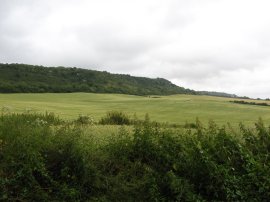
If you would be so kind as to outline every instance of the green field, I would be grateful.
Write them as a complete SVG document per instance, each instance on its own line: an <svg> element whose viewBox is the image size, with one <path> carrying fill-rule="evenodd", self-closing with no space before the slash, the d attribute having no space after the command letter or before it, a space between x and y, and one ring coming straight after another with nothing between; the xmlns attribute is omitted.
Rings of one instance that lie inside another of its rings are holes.
<svg viewBox="0 0 270 202"><path fill-rule="evenodd" d="M197 116L204 123L208 122L210 119L219 124L225 124L228 122L235 124L242 122L246 124L253 124L261 116L266 123L270 123L270 107L264 106L245 105L232 103L228 102L235 99L206 96L184 95L162 96L138 96L114 94L71 93L46 93L42 94L0 94L0 107L3 111L23 113L28 111L33 112L52 112L64 119L74 119L81 115L88 115L93 117L97 122L107 111L116 110L120 110L132 116L136 113L137 117L142 119L147 112L149 114L151 119L156 121L182 124L186 122L194 122Z"/></svg>

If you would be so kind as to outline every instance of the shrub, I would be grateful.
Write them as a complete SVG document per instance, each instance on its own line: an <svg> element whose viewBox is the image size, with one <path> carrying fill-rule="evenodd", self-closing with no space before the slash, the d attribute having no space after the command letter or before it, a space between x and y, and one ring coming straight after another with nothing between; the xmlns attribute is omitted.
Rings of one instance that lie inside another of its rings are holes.
<svg viewBox="0 0 270 202"><path fill-rule="evenodd" d="M84 192L87 192L90 187L86 186L89 180L93 180L94 172L88 175L89 169L88 163L84 159L84 152L79 142L81 133L79 129L63 124L62 126L55 128L54 124L58 123L58 119L51 114L40 115L36 114L14 114L10 115L1 116L0 121L0 188L1 192L0 197L0 201L71 201L82 200L85 196Z"/></svg>
<svg viewBox="0 0 270 202"><path fill-rule="evenodd" d="M57 118L52 115L24 114L9 114L0 116L0 201L7 201L268 201L270 197L270 160L269 155L270 149L270 130L266 127L261 119L256 123L254 129L247 128L241 124L239 133L233 132L210 121L208 127L203 126L197 118L195 130L177 130L167 127L163 128L158 124L153 124L147 115L144 122L136 125L132 135L122 126L118 134L114 135L109 141L98 144L92 137L87 140L82 130L87 128L74 124L58 123Z"/></svg>
<svg viewBox="0 0 270 202"><path fill-rule="evenodd" d="M130 119L127 114L123 113L124 112L115 111L112 111L108 112L106 116L102 118L101 119L99 123L104 125L108 124L109 125L129 125L131 123Z"/></svg>
<svg viewBox="0 0 270 202"><path fill-rule="evenodd" d="M192 129L196 129L197 127L196 123L190 123L186 122L184 125L184 128L189 129L189 128Z"/></svg>
<svg viewBox="0 0 270 202"><path fill-rule="evenodd" d="M75 123L80 124L94 124L94 119L91 117L87 115L79 115L79 116L75 121Z"/></svg>

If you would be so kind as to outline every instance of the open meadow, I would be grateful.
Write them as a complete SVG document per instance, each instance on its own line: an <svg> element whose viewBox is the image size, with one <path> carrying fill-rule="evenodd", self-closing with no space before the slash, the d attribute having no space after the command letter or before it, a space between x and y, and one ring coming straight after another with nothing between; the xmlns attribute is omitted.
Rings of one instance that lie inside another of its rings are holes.
<svg viewBox="0 0 270 202"><path fill-rule="evenodd" d="M32 94L28 94L0 94L0 107L2 111L19 113L28 112L36 112L41 113L48 112L52 112L61 118L68 120L76 119L80 115L87 115L93 117L96 122L109 111L115 110L124 112L132 117L135 113L139 119L143 119L147 112L150 116L151 120L162 122L166 122L178 124L184 124L186 121L190 123L195 121L197 116L201 122L206 123L210 120L214 120L217 124L225 124L229 121L232 125L236 125L241 122L248 125L252 124L257 121L260 116L266 123L270 123L270 106L246 105L228 102L237 99L231 98L214 97L208 96L184 95L160 96L139 96L116 94L104 94L82 93L54 93ZM268 102L264 101L251 100L255 102Z"/></svg>

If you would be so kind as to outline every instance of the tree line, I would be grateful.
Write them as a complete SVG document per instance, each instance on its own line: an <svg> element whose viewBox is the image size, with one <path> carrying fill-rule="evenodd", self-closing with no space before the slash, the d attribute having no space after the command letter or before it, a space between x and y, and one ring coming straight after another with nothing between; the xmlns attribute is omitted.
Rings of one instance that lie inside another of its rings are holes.
<svg viewBox="0 0 270 202"><path fill-rule="evenodd" d="M256 102L248 102L241 100L232 100L234 101L230 101L230 102L238 104L244 104L253 105L266 106L270 106L268 103L264 103L260 102L262 103Z"/></svg>
<svg viewBox="0 0 270 202"><path fill-rule="evenodd" d="M156 79L141 77L137 77L121 74L112 74L105 71L99 71L84 69L74 67L70 68L60 67L50 67L38 66L23 64L0 64L0 93L63 93L80 92L103 93L115 93L139 95L160 95L183 94L197 94L194 90L187 89L173 84L168 80L160 78L154 78Z"/></svg>

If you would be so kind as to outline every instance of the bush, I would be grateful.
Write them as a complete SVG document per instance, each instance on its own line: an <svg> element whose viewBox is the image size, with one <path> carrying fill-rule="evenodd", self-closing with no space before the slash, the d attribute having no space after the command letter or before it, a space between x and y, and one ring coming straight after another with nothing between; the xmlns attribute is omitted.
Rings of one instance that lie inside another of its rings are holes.
<svg viewBox="0 0 270 202"><path fill-rule="evenodd" d="M196 123L190 123L186 122L184 125L184 128L189 129L189 128L192 129L196 129L197 127Z"/></svg>
<svg viewBox="0 0 270 202"><path fill-rule="evenodd" d="M81 200L86 196L82 191L83 189L86 193L89 188L85 186L90 178L89 174L86 178L85 173L89 173L88 164L84 160L84 153L79 143L81 131L64 124L56 128L53 126L58 123L58 119L52 114L41 115L35 114L23 114L19 115L13 114L10 115L1 116L0 121L0 188L1 192L0 197L0 201L72 201ZM94 171L91 175L94 176Z"/></svg>
<svg viewBox="0 0 270 202"><path fill-rule="evenodd" d="M104 125L108 124L109 125L129 125L131 122L127 114L123 113L124 112L114 111L110 111L112 112L108 112L106 116L102 118L101 119L99 123Z"/></svg>
<svg viewBox="0 0 270 202"><path fill-rule="evenodd" d="M79 116L75 121L75 123L80 124L94 124L94 119L91 117L87 115L79 115Z"/></svg>
<svg viewBox="0 0 270 202"><path fill-rule="evenodd" d="M147 115L144 122L136 125L131 136L123 125L118 134L102 144L96 144L95 139L90 138L85 141L82 129L87 130L79 124L59 123L54 115L23 114L19 115L9 114L0 116L0 201L7 201L268 201L270 197L270 130L266 127L261 119L256 123L254 129L247 128L241 124L239 134L225 127L220 127L210 120L208 127L202 125L200 121L196 119L196 130L179 130L164 128L157 124L153 124Z"/></svg>

